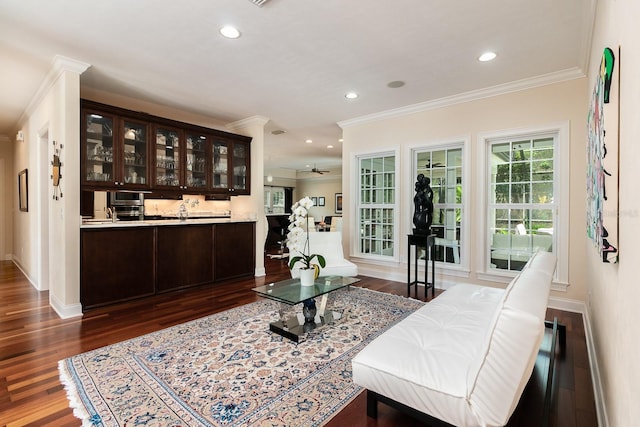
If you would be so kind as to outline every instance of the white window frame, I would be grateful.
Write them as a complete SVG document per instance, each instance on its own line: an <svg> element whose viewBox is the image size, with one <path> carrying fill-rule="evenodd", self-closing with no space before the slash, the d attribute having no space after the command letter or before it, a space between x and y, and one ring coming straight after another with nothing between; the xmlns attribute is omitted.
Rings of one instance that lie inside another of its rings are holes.
<svg viewBox="0 0 640 427"><path fill-rule="evenodd" d="M411 147L409 155L410 176L406 177L407 182L415 182L417 175L417 154L421 152L460 148L462 149L462 211L460 243L460 264L441 262L435 262L439 269L451 276L468 277L470 272L469 262L470 258L470 229L469 225L471 206L470 176L471 158L469 149L470 137L447 140L440 140L436 142ZM412 185L404 199L409 201L410 207L409 213L413 214L413 203L414 189ZM406 234L411 234L413 229L413 222L409 220L407 226Z"/></svg>
<svg viewBox="0 0 640 427"><path fill-rule="evenodd" d="M369 152L355 154L352 158L353 184L352 193L354 196L354 229L351 234L353 238L351 248L351 253L356 257L366 260L374 260L386 262L398 262L401 250L399 244L399 219L400 193L399 189L400 173L400 163L399 154L396 149L392 151ZM364 253L361 251L360 228L360 209L366 206L368 209L372 205L362 205L360 195L360 163L361 159L394 156L394 170L395 174L394 187L394 203L390 205L379 206L386 208L392 208L394 212L393 223L393 237L392 241L393 247L393 256Z"/></svg>
<svg viewBox="0 0 640 427"><path fill-rule="evenodd" d="M519 272L490 268L490 260L491 230L488 222L489 194L491 184L489 176L490 170L490 146L493 140L509 138L513 139L535 137L539 135L546 135L553 134L555 138L554 155L554 201L556 206L554 214L554 238L552 252L557 256L557 266L552 289L566 291L568 284L569 212L569 147L570 143L569 132L569 121L543 126L499 131L479 134L478 139L480 174L482 185L478 188L476 206L480 206L479 233L476 237L476 263L481 267L477 278L502 282L509 282Z"/></svg>

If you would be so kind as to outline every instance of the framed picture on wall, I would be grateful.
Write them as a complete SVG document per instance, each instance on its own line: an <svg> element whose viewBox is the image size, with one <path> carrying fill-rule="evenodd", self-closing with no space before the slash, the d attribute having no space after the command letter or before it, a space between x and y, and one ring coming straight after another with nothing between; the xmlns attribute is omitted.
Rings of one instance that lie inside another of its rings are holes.
<svg viewBox="0 0 640 427"><path fill-rule="evenodd" d="M323 207L325 206L325 197L318 197L318 206Z"/></svg>
<svg viewBox="0 0 640 427"><path fill-rule="evenodd" d="M343 202L342 193L335 193L335 213L337 214L341 214L342 212L342 206Z"/></svg>
<svg viewBox="0 0 640 427"><path fill-rule="evenodd" d="M19 192L18 191L19 199L19 210L23 212L28 212L28 170L24 169L18 174L18 178Z"/></svg>
<svg viewBox="0 0 640 427"><path fill-rule="evenodd" d="M317 197L311 197L312 203L313 201L313 206L318 206L318 202Z"/></svg>

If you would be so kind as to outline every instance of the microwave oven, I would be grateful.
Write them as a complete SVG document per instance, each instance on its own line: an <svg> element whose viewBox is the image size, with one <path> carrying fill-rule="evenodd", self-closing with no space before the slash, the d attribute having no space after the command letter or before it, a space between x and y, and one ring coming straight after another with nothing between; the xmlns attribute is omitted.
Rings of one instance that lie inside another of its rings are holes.
<svg viewBox="0 0 640 427"><path fill-rule="evenodd" d="M109 193L109 202L110 206L144 206L144 193L134 192L117 192L113 191Z"/></svg>

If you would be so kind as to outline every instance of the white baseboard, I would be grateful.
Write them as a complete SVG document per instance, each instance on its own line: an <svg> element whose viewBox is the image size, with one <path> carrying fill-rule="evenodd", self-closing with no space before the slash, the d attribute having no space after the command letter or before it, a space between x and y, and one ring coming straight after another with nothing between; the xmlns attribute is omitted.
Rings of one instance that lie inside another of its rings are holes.
<svg viewBox="0 0 640 427"><path fill-rule="evenodd" d="M22 265L20 261L16 256L12 256L11 260L17 267L22 273L29 282L35 289L39 291L35 281L33 279L25 270Z"/></svg>
<svg viewBox="0 0 640 427"><path fill-rule="evenodd" d="M584 302L580 301L554 297L550 297L548 307L565 311L582 314L585 337L591 373L597 416L598 426L605 427L609 426L606 410L600 372L595 352L595 348L589 313Z"/></svg>
<svg viewBox="0 0 640 427"><path fill-rule="evenodd" d="M563 298L550 296L549 298L547 307L549 308L556 309L569 312L578 313L582 314L584 320L585 314L585 304L581 301Z"/></svg>
<svg viewBox="0 0 640 427"><path fill-rule="evenodd" d="M83 315L82 309L82 305L79 303L69 305L65 305L58 301L54 296L50 294L49 303L50 305L58 315L60 318L65 319L76 317L79 317Z"/></svg>
<svg viewBox="0 0 640 427"><path fill-rule="evenodd" d="M255 277L261 277L266 276L266 270L263 266L262 268L256 268L254 273Z"/></svg>
<svg viewBox="0 0 640 427"><path fill-rule="evenodd" d="M597 360L591 325L590 316L586 308L583 313L586 344L588 353L589 362L593 384L597 416L598 426L603 427L609 427L608 417L606 409L599 367Z"/></svg>
<svg viewBox="0 0 640 427"><path fill-rule="evenodd" d="M380 279L406 283L407 279L406 273L392 270L376 268L376 267L360 263L358 266L358 274L361 275ZM456 284L457 282L449 280L444 280L440 278L436 277L436 289L441 289L445 290ZM420 270L418 274L422 276L425 270ZM422 288L425 285L419 284ZM428 279L430 282L430 277Z"/></svg>

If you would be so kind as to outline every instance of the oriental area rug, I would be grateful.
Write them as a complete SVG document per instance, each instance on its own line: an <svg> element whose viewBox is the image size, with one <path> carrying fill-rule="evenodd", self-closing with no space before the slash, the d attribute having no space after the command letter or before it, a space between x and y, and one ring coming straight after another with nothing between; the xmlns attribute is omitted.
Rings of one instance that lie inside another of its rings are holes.
<svg viewBox="0 0 640 427"><path fill-rule="evenodd" d="M367 343L424 304L420 301L355 287L349 290L335 292L333 306L345 308L345 316L337 323L311 331L303 342L298 344L269 331L268 323L278 320L279 303L266 299L163 330L71 357L59 362L60 377L76 416L88 426L322 426L363 390L352 382L351 360Z"/></svg>

